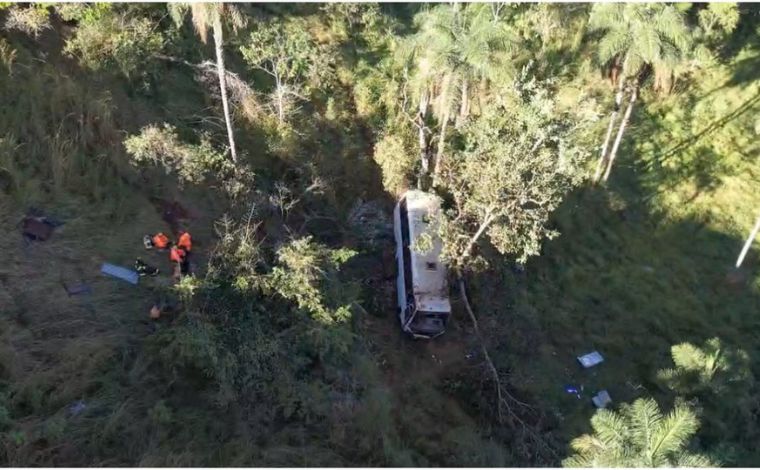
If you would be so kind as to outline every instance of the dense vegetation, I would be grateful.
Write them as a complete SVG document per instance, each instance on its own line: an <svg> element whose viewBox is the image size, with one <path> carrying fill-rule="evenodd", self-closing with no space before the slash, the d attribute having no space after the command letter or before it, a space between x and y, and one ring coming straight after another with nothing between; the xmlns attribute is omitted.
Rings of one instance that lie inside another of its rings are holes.
<svg viewBox="0 0 760 470"><path fill-rule="evenodd" d="M292 466L562 466L754 465L758 459L760 392L758 384L760 281L752 253L738 270L732 265L757 215L760 141L760 10L752 4L19 4L1 3L0 10L0 202L2 265L0 269L0 454L5 465ZM451 274L455 315L446 335L432 342L415 342L401 335L396 318L391 212L396 196L415 186L441 195L446 214L439 228ZM165 258L143 251L142 234L174 230L162 216L171 202L187 208L184 224L194 235L194 275L173 284ZM98 275L100 262L130 265L136 257L150 258L163 272L135 287ZM23 243L17 223L33 208L65 222L47 242ZM574 357L595 349L605 354L604 364L582 371ZM589 397L606 388L614 399L610 409L595 412ZM175 312L151 321L147 311L162 300L177 305ZM89 282L92 294L68 297L60 283Z"/></svg>

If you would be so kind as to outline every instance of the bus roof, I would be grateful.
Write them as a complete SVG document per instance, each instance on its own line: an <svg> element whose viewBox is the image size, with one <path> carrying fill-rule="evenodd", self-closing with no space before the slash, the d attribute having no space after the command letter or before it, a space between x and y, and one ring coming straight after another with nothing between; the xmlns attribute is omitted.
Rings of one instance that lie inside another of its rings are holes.
<svg viewBox="0 0 760 470"><path fill-rule="evenodd" d="M413 291L419 310L435 312L449 312L451 308L448 299L447 274L446 268L440 261L442 243L437 231L438 222L440 215L440 199L432 194L417 190L410 190L405 193L409 227L411 264ZM422 253L418 252L415 248L418 238L422 234L427 234L431 243L430 249Z"/></svg>

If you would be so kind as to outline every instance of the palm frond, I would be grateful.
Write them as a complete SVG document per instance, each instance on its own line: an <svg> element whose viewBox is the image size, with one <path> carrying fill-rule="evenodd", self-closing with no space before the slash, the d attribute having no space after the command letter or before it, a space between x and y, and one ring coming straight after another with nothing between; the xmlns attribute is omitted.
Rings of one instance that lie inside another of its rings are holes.
<svg viewBox="0 0 760 470"><path fill-rule="evenodd" d="M589 455L597 452L606 450L608 448L603 441L593 435L586 434L574 439L570 443L570 447L575 451L581 454Z"/></svg>
<svg viewBox="0 0 760 470"><path fill-rule="evenodd" d="M691 36L684 20L684 14L673 6L663 6L662 10L654 18L654 27L658 33L677 47L679 51L686 51L689 46Z"/></svg>
<svg viewBox="0 0 760 470"><path fill-rule="evenodd" d="M706 456L701 454L695 454L683 452L678 455L673 463L677 467L698 468L713 467L718 466Z"/></svg>
<svg viewBox="0 0 760 470"><path fill-rule="evenodd" d="M592 8L588 23L589 31L594 31L616 29L626 22L623 15L624 4L616 3L595 3Z"/></svg>
<svg viewBox="0 0 760 470"><path fill-rule="evenodd" d="M177 27L179 27L183 24L185 15L189 7L188 3L168 3L167 8L169 15Z"/></svg>
<svg viewBox="0 0 760 470"><path fill-rule="evenodd" d="M689 371L699 371L703 369L706 361L706 355L700 348L690 343L682 343L671 347L671 356L676 367Z"/></svg>
<svg viewBox="0 0 760 470"><path fill-rule="evenodd" d="M636 54L640 56L646 63L652 63L661 57L661 39L656 30L652 28L646 23L639 23L634 27L632 34L636 39L633 43Z"/></svg>
<svg viewBox="0 0 760 470"><path fill-rule="evenodd" d="M216 8L216 4L194 2L190 4L190 7L192 15L192 23L201 40L205 44L207 41L207 36L208 28L213 24L214 20L213 15Z"/></svg>
<svg viewBox="0 0 760 470"><path fill-rule="evenodd" d="M628 31L623 29L617 29L611 31L599 41L598 54L600 63L605 64L617 56L625 53L631 46L632 38Z"/></svg>
<svg viewBox="0 0 760 470"><path fill-rule="evenodd" d="M604 443L606 447L623 447L626 437L630 432L623 417L612 411L604 409L597 411L591 420L591 424L596 436Z"/></svg>
<svg viewBox="0 0 760 470"><path fill-rule="evenodd" d="M626 405L622 411L630 422L631 436L632 440L645 449L645 453L649 454L648 450L651 446L652 436L662 420L662 416L658 404L653 400L649 398L645 399L638 399L631 405Z"/></svg>
<svg viewBox="0 0 760 470"><path fill-rule="evenodd" d="M668 456L676 452L685 446L690 438L697 430L699 424L695 414L684 405L678 403L673 410L662 420L657 423L651 436L650 445L650 455L653 461L666 461Z"/></svg>
<svg viewBox="0 0 760 470"><path fill-rule="evenodd" d="M236 31L240 28L244 27L247 23L247 16L244 15L238 7L232 4L228 3L224 3L224 17L229 25L232 27L233 31Z"/></svg>

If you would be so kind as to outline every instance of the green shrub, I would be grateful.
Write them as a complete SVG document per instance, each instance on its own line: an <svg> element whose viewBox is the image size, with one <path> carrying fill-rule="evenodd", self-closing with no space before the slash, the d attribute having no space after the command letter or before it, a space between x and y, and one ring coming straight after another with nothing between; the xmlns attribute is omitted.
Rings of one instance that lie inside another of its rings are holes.
<svg viewBox="0 0 760 470"><path fill-rule="evenodd" d="M64 52L77 58L82 65L93 70L107 70L115 67L128 77L136 72L144 73L146 69L146 62L162 49L164 41L161 31L157 30L151 19L131 17L96 4L96 6L79 11L64 10L64 13L79 19L75 35L67 40Z"/></svg>
<svg viewBox="0 0 760 470"><path fill-rule="evenodd" d="M230 162L212 146L208 136L202 136L200 144L196 145L186 143L181 141L174 126L165 123L162 127L151 125L142 128L140 133L129 137L123 142L132 159L133 164L137 166L147 164L162 166L167 173L176 172L182 182L198 183L203 182L209 175L217 173L222 175L231 171L232 167Z"/></svg>
<svg viewBox="0 0 760 470"><path fill-rule="evenodd" d="M384 135L376 143L374 149L373 157L376 163L380 166L383 177L383 185L387 191L395 195L401 193L405 189L409 187L413 177L413 172L416 162L415 156L402 137L395 135Z"/></svg>
<svg viewBox="0 0 760 470"><path fill-rule="evenodd" d="M46 4L40 4L27 7L23 7L15 5L7 9L7 15L4 27L7 29L14 29L37 38L44 30L52 28L50 23L49 12Z"/></svg>

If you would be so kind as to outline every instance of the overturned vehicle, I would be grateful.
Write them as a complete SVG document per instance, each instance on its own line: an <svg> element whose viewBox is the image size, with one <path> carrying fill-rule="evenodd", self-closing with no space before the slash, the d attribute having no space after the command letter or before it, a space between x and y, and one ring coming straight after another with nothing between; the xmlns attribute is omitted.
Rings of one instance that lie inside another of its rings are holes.
<svg viewBox="0 0 760 470"><path fill-rule="evenodd" d="M401 198L394 209L394 229L396 245L398 308L402 329L416 338L432 339L444 333L451 313L451 308L448 296L447 269L440 261L442 245L437 229L441 210L441 201L437 196L418 190L409 190Z"/></svg>

